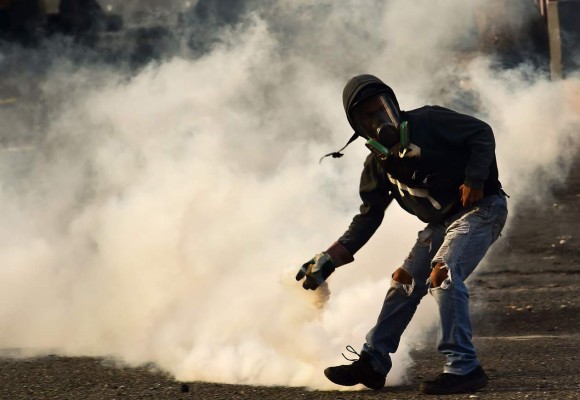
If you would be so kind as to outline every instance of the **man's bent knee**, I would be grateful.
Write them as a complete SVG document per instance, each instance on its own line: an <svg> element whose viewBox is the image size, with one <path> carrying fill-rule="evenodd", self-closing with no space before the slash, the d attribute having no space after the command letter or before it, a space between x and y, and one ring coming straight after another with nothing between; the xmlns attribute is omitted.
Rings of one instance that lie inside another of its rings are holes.
<svg viewBox="0 0 580 400"><path fill-rule="evenodd" d="M413 281L412 277L408 272L401 268L399 268L392 274L392 279L397 282L402 284L411 285Z"/></svg>
<svg viewBox="0 0 580 400"><path fill-rule="evenodd" d="M392 278L391 286L397 290L403 293L407 296L411 296L413 292L415 287L415 283L413 278L411 274L407 271L402 268L399 268L393 273Z"/></svg>
<svg viewBox="0 0 580 400"><path fill-rule="evenodd" d="M434 287L440 287L443 282L447 279L448 275L448 270L446 266L442 263L436 263L431 272L430 277L431 286Z"/></svg>

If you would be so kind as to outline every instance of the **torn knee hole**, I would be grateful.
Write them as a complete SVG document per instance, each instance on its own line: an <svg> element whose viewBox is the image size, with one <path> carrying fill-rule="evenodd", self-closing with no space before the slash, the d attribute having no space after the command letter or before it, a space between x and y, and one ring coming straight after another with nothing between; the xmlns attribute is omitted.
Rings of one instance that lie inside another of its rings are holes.
<svg viewBox="0 0 580 400"><path fill-rule="evenodd" d="M413 280L412 276L406 271L404 269L400 268L393 273L392 278L394 281L399 283L408 285L412 284Z"/></svg>
<svg viewBox="0 0 580 400"><path fill-rule="evenodd" d="M446 265L441 263L437 263L433 268L430 277L431 286L434 287L440 287L444 281L448 278L448 269Z"/></svg>
<svg viewBox="0 0 580 400"><path fill-rule="evenodd" d="M427 229L424 230L420 232L419 233L418 238L418 242L420 245L427 246L431 246L432 240L432 231Z"/></svg>
<svg viewBox="0 0 580 400"><path fill-rule="evenodd" d="M397 290L403 293L407 296L411 296L414 290L415 284L414 280L411 274L402 268L399 268L393 273L392 278L391 286Z"/></svg>
<svg viewBox="0 0 580 400"><path fill-rule="evenodd" d="M431 246L432 242L432 241L431 237L429 237L422 239L421 237L419 240L419 244L423 246Z"/></svg>

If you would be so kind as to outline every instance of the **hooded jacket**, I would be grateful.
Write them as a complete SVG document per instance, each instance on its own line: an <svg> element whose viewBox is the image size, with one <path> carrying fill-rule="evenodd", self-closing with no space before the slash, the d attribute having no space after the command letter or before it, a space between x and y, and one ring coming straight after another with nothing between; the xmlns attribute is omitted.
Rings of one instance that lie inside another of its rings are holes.
<svg viewBox="0 0 580 400"><path fill-rule="evenodd" d="M495 141L491 127L479 119L437 106L425 106L411 111L401 111L401 121L407 121L410 151L401 157L398 150L399 143L392 148L394 155L383 161L371 153L365 161L361 177L359 191L362 202L359 214L354 217L347 231L327 250L337 266L352 261L354 255L370 238L382 222L385 211L394 198L403 209L427 223L437 223L460 209L459 186L463 184L475 189L483 189L485 195L499 194L501 189L495 156ZM350 79L343 92L343 104L349 122L357 134L352 113L353 104L361 99L359 94L364 92L364 99L379 93L385 93L399 106L393 90L373 75L361 75Z"/></svg>

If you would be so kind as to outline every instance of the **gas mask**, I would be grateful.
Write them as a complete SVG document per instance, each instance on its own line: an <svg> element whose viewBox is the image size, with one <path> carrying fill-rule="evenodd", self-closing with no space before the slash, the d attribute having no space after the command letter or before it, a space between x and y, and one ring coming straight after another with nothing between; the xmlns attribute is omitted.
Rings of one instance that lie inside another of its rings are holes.
<svg viewBox="0 0 580 400"><path fill-rule="evenodd" d="M390 149L399 142L401 137L399 129L400 121L399 111L392 101L386 94L379 94L364 100L354 106L352 113L353 118L356 128L360 135L367 139L366 146L383 161L391 155Z"/></svg>

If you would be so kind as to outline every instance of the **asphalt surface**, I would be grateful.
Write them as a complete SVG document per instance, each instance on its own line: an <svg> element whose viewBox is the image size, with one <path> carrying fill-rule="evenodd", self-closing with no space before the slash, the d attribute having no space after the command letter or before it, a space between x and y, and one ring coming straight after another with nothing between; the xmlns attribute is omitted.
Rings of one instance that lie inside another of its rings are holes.
<svg viewBox="0 0 580 400"><path fill-rule="evenodd" d="M540 203L528 203L511 212L511 227L498 242L488 258L485 269L470 280L475 342L483 365L490 377L489 386L474 394L427 396L419 393L418 386L423 379L432 378L440 372L443 359L434 349L434 342L411 354L415 362L408 385L385 388L379 391L312 391L302 388L245 386L192 382L178 382L152 367L126 368L105 359L52 357L28 359L0 358L0 400L43 399L274 399L356 400L363 399L417 399L434 398L457 399L580 399L580 316L577 296L580 286L580 156L565 185L554 188L554 195Z"/></svg>

